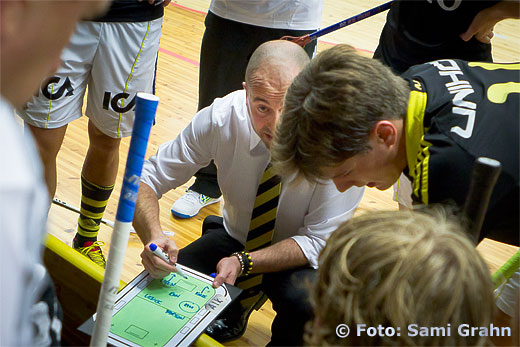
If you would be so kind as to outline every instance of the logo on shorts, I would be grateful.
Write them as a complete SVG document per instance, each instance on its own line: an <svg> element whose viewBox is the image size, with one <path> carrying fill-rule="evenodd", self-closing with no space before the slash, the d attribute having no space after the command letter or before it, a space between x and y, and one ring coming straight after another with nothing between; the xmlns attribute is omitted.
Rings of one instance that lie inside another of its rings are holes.
<svg viewBox="0 0 520 347"><path fill-rule="evenodd" d="M125 92L116 94L112 97L111 92L105 91L103 101L103 108L107 110L111 107L115 112L120 113L125 113L131 110L135 105L135 94L129 102L127 102L130 96L131 95Z"/></svg>
<svg viewBox="0 0 520 347"><path fill-rule="evenodd" d="M43 84L41 90L42 94L49 100L56 100L62 97L66 92L65 96L73 96L74 89L70 80L67 76L64 83L56 90L55 90L61 79L60 77L54 76L47 79Z"/></svg>

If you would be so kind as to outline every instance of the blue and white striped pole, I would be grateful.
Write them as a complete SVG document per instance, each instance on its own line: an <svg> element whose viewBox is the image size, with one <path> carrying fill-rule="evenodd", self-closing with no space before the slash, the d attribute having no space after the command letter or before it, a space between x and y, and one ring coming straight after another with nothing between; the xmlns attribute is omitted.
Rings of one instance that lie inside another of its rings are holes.
<svg viewBox="0 0 520 347"><path fill-rule="evenodd" d="M116 297L118 289L131 226L134 214L140 179L150 132L159 100L157 96L145 93L138 93L136 97L136 103L135 118L130 145L115 223L112 234L110 247L103 281L98 302L95 324L90 346L106 346Z"/></svg>

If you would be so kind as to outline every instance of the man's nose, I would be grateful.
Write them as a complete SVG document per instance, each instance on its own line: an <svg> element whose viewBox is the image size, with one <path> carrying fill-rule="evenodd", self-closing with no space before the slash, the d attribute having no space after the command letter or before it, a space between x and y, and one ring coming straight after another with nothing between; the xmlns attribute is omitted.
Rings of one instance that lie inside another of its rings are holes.
<svg viewBox="0 0 520 347"><path fill-rule="evenodd" d="M271 118L272 120L272 125L276 125L281 115L282 111L282 109L277 110L279 111L274 111L273 113L273 117Z"/></svg>

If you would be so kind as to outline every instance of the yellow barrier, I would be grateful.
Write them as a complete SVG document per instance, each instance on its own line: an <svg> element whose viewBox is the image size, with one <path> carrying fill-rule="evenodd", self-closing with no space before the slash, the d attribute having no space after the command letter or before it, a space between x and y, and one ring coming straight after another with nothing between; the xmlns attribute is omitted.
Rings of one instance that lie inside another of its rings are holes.
<svg viewBox="0 0 520 347"><path fill-rule="evenodd" d="M89 336L77 330L78 327L95 313L99 294L105 270L95 264L49 233L45 243L44 262L48 271L54 282L57 294L63 309L64 315L63 319L62 336L63 343L69 345L88 345L90 340ZM222 346L220 343L203 333L194 343L194 346L201 347ZM119 291L127 284L120 281Z"/></svg>

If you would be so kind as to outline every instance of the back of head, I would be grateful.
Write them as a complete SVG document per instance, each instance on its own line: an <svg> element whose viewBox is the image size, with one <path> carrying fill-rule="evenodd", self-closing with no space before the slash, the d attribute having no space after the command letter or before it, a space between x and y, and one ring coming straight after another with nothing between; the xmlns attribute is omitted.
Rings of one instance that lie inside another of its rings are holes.
<svg viewBox="0 0 520 347"><path fill-rule="evenodd" d="M395 119L404 116L407 108L409 89L405 81L392 73L390 69L376 60L361 56L350 45L339 45L318 54L294 80L287 91L283 113L277 127L275 140L272 146L273 161L277 163L282 174L298 172L311 179L322 176L320 169L326 166L331 167L354 155L369 149L368 142L370 132L377 121L384 119Z"/></svg>
<svg viewBox="0 0 520 347"><path fill-rule="evenodd" d="M462 233L459 224L447 218L441 209L427 213L409 211L369 213L351 220L341 226L330 238L320 256L319 278L313 298L316 312L316 320L309 341L311 345L482 345L487 343L487 337L462 337L457 332L458 325L467 324L471 327L480 327L489 325L494 309L493 289L488 268L466 235ZM366 328L378 326L400 328L400 336L384 337L376 335L371 337L365 333L356 336L357 324L366 324ZM422 327L449 327L451 334L439 332L439 336L408 336L408 327L411 323ZM336 327L343 322L352 329L348 338L340 339L336 334Z"/></svg>
<svg viewBox="0 0 520 347"><path fill-rule="evenodd" d="M287 80L289 84L295 76L294 71L299 72L307 65L310 60L307 54L303 48L296 44L285 40L275 40L263 43L255 50L251 56L246 69L245 80L248 85L252 82L252 76L257 75L258 70L263 69L261 76L266 72L273 72L279 75L282 80Z"/></svg>

